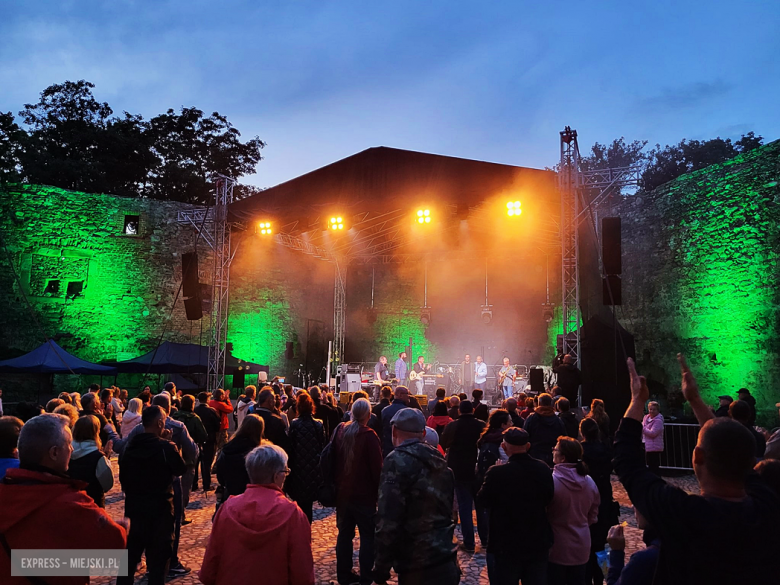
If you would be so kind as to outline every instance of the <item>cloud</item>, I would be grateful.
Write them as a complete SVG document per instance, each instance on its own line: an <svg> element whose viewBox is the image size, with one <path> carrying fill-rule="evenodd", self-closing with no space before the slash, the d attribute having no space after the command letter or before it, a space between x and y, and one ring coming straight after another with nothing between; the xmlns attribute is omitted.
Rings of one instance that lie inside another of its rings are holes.
<svg viewBox="0 0 780 585"><path fill-rule="evenodd" d="M657 112L698 107L717 98L727 95L731 90L733 85L720 79L709 82L692 82L673 87L665 87L657 94L643 97L639 101L640 110L651 111Z"/></svg>

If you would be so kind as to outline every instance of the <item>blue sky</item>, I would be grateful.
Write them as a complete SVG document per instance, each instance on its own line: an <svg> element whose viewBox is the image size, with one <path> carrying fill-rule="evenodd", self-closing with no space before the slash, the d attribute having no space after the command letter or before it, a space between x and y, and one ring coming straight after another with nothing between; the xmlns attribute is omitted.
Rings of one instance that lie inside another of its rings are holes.
<svg viewBox="0 0 780 585"><path fill-rule="evenodd" d="M256 175L244 181L269 187L369 147L382 145L533 167L553 166L559 156L558 132L567 124L579 130L581 149L621 136L664 144L687 138L736 137L751 129L771 140L780 138L780 117L777 105L780 88L780 1L608 1L524 0L485 2L378 0L355 2L318 0L242 1L4 1L0 2L0 110L17 112L46 86L67 79L88 79L96 84L95 94L115 109L152 116L171 107L194 106L226 115L246 138L257 134L268 143Z"/></svg>

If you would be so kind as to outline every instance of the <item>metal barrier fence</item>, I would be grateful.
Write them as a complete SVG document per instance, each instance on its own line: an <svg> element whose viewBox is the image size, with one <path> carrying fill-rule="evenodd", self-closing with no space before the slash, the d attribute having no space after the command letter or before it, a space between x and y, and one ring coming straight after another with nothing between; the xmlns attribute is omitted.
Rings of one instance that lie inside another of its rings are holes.
<svg viewBox="0 0 780 585"><path fill-rule="evenodd" d="M692 452L697 443L700 427L698 424L664 423L664 450L661 456L661 462L660 466L662 469L681 470L693 470L692 459Z"/></svg>

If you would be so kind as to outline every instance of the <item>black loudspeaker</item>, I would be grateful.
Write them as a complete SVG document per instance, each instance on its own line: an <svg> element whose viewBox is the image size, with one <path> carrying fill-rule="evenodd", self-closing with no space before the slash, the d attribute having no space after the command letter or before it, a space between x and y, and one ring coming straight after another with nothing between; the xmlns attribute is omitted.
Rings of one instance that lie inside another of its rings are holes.
<svg viewBox="0 0 780 585"><path fill-rule="evenodd" d="M188 320L200 320L203 316L201 301L200 296L194 296L194 297L186 299L184 301L186 316Z"/></svg>
<svg viewBox="0 0 780 585"><path fill-rule="evenodd" d="M244 388L245 382L245 374L244 370L237 370L233 375L233 388Z"/></svg>
<svg viewBox="0 0 780 585"><path fill-rule="evenodd" d="M529 371L529 379L528 384L535 393L540 393L545 391L544 384L544 370L540 368L531 368Z"/></svg>
<svg viewBox="0 0 780 585"><path fill-rule="evenodd" d="M614 275L608 275L602 279L603 291L603 304L608 306L611 305L622 305L622 282L620 276Z"/></svg>
<svg viewBox="0 0 780 585"><path fill-rule="evenodd" d="M607 217L602 219L602 253L604 274L609 275L617 275L622 274L622 257L621 234L621 217Z"/></svg>
<svg viewBox="0 0 780 585"><path fill-rule="evenodd" d="M200 286L198 280L198 259L197 252L191 252L182 254L182 272L183 294L184 298L195 297L199 295Z"/></svg>
<svg viewBox="0 0 780 585"><path fill-rule="evenodd" d="M285 355L285 359L289 360L293 359L294 355L293 342L287 342L286 344Z"/></svg>

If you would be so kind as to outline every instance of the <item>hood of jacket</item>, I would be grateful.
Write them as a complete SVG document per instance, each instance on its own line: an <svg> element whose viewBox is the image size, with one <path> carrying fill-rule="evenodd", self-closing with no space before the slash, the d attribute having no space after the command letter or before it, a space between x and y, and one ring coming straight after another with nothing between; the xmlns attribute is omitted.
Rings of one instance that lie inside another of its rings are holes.
<svg viewBox="0 0 780 585"><path fill-rule="evenodd" d="M136 435L132 438L126 448L125 452L132 450L134 456L143 459L153 459L159 456L159 442L161 438L152 433L143 432Z"/></svg>
<svg viewBox="0 0 780 585"><path fill-rule="evenodd" d="M249 484L243 494L231 497L218 512L228 517L231 528L232 532L243 546L255 550L260 554L272 542L278 538L283 527L292 520L298 509L297 505L289 500L277 486L272 484L268 485Z"/></svg>
<svg viewBox="0 0 780 585"><path fill-rule="evenodd" d="M238 411L243 411L248 409L253 405L256 403L252 400L245 397L245 398L238 401L237 408Z"/></svg>
<svg viewBox="0 0 780 585"><path fill-rule="evenodd" d="M503 441L503 429L492 429L488 430L485 434L481 436L478 442L479 446L486 443L492 443L500 445Z"/></svg>
<svg viewBox="0 0 780 585"><path fill-rule="evenodd" d="M140 421L141 417L141 414L132 412L126 409L122 417L122 424L131 424L136 420Z"/></svg>
<svg viewBox="0 0 780 585"><path fill-rule="evenodd" d="M25 520L40 508L50 508L53 514L58 513L57 504L58 498L86 489L86 483L40 469L34 470L16 468L7 470L5 482L0 482L0 499L3 511L0 515L0 533L5 533L12 529L15 525Z"/></svg>
<svg viewBox="0 0 780 585"><path fill-rule="evenodd" d="M539 406L535 408L534 412L541 417L549 417L556 416L555 409L551 406Z"/></svg>
<svg viewBox="0 0 780 585"><path fill-rule="evenodd" d="M420 442L417 438L403 443L394 449L393 454L402 454L413 459L416 466L428 468L432 470L442 471L448 467L447 463L445 459L438 450L427 444Z"/></svg>
<svg viewBox="0 0 780 585"><path fill-rule="evenodd" d="M73 452L71 456L72 460L78 459L98 450L97 443L93 440L88 440L84 441L72 441Z"/></svg>
<svg viewBox="0 0 780 585"><path fill-rule="evenodd" d="M576 464L572 463L563 463L554 465L553 473L553 477L557 479L566 487L572 491L582 491L589 483L589 476L583 476L578 473L576 469Z"/></svg>
<svg viewBox="0 0 780 585"><path fill-rule="evenodd" d="M186 423L191 419L199 416L191 411L178 410L175 414L174 419L182 423L186 426Z"/></svg>

